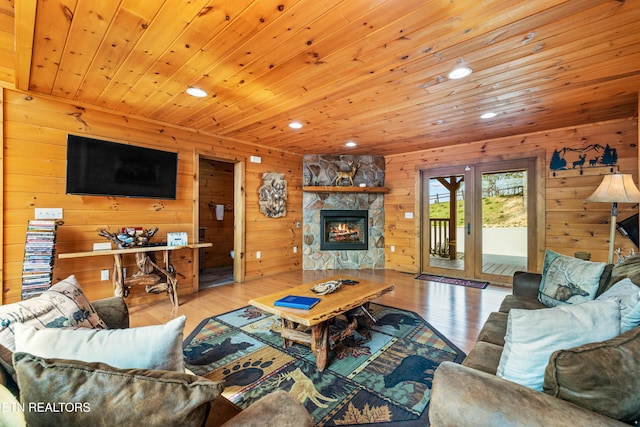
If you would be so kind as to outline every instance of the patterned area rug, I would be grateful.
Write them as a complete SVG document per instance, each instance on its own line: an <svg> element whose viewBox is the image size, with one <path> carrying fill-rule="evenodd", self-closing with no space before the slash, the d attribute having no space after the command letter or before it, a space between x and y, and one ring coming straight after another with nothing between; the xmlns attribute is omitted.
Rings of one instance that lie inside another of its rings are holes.
<svg viewBox="0 0 640 427"><path fill-rule="evenodd" d="M433 372L442 361L461 362L466 355L440 334L416 313L372 303L369 310L378 322L372 328L370 341L364 342L364 338L355 332L331 351L327 368L322 372L316 371L315 360L308 347L296 344L283 349L280 334L280 319L253 307L246 307L204 320L185 341L183 347L187 367L197 374L211 379L227 381L224 396L242 408L246 408L262 396L276 389L285 389L301 401L319 426L347 425L428 426L427 412ZM345 320L337 318L337 326Z"/></svg>
<svg viewBox="0 0 640 427"><path fill-rule="evenodd" d="M426 274L422 274L418 276L417 275L416 279L424 280L457 285L480 289L485 289L490 283L486 281L478 281L451 277L434 275Z"/></svg>

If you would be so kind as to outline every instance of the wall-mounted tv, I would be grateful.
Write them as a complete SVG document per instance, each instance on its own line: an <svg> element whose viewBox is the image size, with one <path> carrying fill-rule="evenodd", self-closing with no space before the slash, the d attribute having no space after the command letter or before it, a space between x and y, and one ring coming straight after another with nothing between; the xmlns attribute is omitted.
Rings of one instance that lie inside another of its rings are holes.
<svg viewBox="0 0 640 427"><path fill-rule="evenodd" d="M635 214L630 217L624 220L617 223L617 228L620 233L627 237L639 248L639 214Z"/></svg>
<svg viewBox="0 0 640 427"><path fill-rule="evenodd" d="M176 199L178 157L177 153L106 141L68 134L67 142L66 194L166 199Z"/></svg>

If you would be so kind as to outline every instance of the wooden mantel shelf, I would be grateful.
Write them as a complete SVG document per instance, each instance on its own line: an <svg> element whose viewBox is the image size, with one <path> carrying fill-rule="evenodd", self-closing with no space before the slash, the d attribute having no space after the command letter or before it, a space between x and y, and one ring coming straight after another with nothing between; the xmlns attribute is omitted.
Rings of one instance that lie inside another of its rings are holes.
<svg viewBox="0 0 640 427"><path fill-rule="evenodd" d="M304 192L313 192L320 193L318 192L329 193L388 193L390 188L382 187L367 187L345 186L304 186L303 189Z"/></svg>

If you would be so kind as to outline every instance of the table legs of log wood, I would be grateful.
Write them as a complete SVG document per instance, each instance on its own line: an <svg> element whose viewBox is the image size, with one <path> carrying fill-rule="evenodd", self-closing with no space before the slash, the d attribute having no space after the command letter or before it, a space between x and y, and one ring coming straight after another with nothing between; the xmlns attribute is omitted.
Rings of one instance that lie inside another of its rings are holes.
<svg viewBox="0 0 640 427"><path fill-rule="evenodd" d="M114 254L114 270L113 277L112 281L114 289L114 296L119 297L125 297L129 293L125 290L123 272L123 265L122 258L120 254Z"/></svg>
<svg viewBox="0 0 640 427"><path fill-rule="evenodd" d="M327 320L316 325L312 326L311 339L311 349L316 359L317 370L321 372L326 368L328 362L329 342L329 326Z"/></svg>
<svg viewBox="0 0 640 427"><path fill-rule="evenodd" d="M176 276L172 265L171 264L169 251L163 251L164 258L163 261L164 266L161 266L153 260L145 253L136 253L136 262L140 271L144 275L149 275L149 265L166 277L166 291L173 306L176 307L179 305L178 292L178 285ZM124 270L122 258L122 254L114 254L114 265L113 284L115 296L124 297L128 296L128 289L125 285Z"/></svg>
<svg viewBox="0 0 640 427"><path fill-rule="evenodd" d="M329 344L329 325L330 321L325 321L311 327L311 333L303 331L297 329L297 324L289 320L281 318L282 325L281 334L283 341L283 345L285 348L295 342L311 347L310 348L316 360L317 371L323 371L326 367L328 362Z"/></svg>
<svg viewBox="0 0 640 427"><path fill-rule="evenodd" d="M164 268L160 266L154 261L150 259L149 261L154 268L165 276L166 280L167 290L170 300L174 307L178 307L179 303L178 294L178 284L176 276L172 265L170 261L170 255L169 251L163 251L164 261Z"/></svg>
<svg viewBox="0 0 640 427"><path fill-rule="evenodd" d="M281 318L281 334L285 348L295 342L309 346L316 360L316 366L318 371L322 371L327 367L329 351L333 345L338 344L355 331L364 337L367 342L371 339L371 326L376 319L368 318L363 314L371 316L363 305L345 314L348 321L346 326L342 329L330 335L330 324L336 319L333 318L319 323L311 327L311 333L309 334L308 329L304 330L299 330L298 325L294 322L287 319ZM359 312L364 309L364 313Z"/></svg>

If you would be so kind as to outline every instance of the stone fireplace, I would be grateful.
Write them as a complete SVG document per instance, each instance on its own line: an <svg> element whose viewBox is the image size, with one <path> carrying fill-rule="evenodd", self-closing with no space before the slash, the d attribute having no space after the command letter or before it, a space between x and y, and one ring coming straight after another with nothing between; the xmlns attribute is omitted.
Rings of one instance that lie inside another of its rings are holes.
<svg viewBox="0 0 640 427"><path fill-rule="evenodd" d="M320 215L320 250L368 250L368 210L321 210Z"/></svg>
<svg viewBox="0 0 640 427"><path fill-rule="evenodd" d="M303 235L302 258L303 270L355 269L384 268L384 192L374 191L384 186L384 158L377 156L304 155L303 164L305 187L303 194ZM354 176L354 184L337 185L335 179L338 170L345 170L348 164L358 164L358 169ZM333 187L341 187L336 192Z"/></svg>

